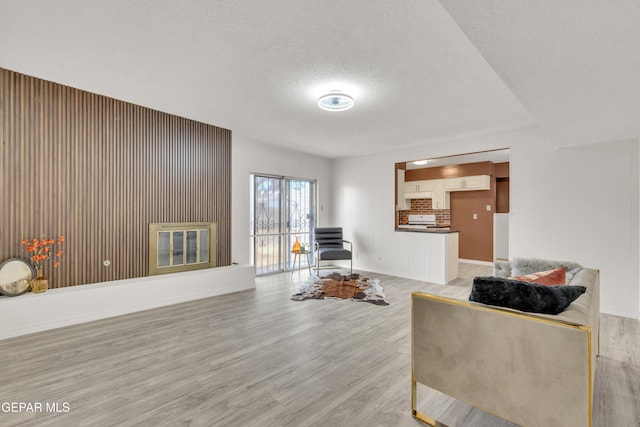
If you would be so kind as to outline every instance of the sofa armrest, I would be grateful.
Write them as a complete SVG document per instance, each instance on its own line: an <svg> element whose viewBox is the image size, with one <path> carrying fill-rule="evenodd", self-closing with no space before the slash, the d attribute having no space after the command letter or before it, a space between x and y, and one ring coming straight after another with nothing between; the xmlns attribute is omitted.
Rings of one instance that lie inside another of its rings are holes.
<svg viewBox="0 0 640 427"><path fill-rule="evenodd" d="M420 383L517 424L531 427L557 425L582 427L591 425L593 386L591 331L590 326L555 321L546 317L511 311L423 293L413 293L412 298L412 371L414 412L416 416L415 399L416 383Z"/></svg>
<svg viewBox="0 0 640 427"><path fill-rule="evenodd" d="M511 276L511 263L507 260L498 260L494 261L494 270L493 275L497 277L503 277L505 278Z"/></svg>

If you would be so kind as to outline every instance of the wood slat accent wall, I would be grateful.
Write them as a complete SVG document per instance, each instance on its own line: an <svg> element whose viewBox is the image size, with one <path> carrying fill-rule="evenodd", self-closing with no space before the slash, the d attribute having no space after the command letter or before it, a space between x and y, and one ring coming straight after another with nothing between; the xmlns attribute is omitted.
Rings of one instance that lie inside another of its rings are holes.
<svg viewBox="0 0 640 427"><path fill-rule="evenodd" d="M148 224L158 222L216 222L218 231L217 266L229 265L231 254L230 216L231 194L231 131L2 69L0 69L0 136L1 140L0 177L0 261L12 257L27 257L20 242L24 238L66 236L65 255L60 269L45 263L45 273L50 279L51 288L146 276L148 272ZM103 260L111 260L111 267L103 266Z"/></svg>

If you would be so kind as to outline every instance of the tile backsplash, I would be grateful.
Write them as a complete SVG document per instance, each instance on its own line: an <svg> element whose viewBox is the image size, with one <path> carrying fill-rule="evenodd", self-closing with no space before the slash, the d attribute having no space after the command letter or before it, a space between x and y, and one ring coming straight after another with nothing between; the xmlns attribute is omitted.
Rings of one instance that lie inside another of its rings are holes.
<svg viewBox="0 0 640 427"><path fill-rule="evenodd" d="M411 205L410 210L399 211L399 224L408 224L408 215L414 215L435 214L437 225L442 226L446 226L450 225L450 209L432 209L432 199L410 199Z"/></svg>

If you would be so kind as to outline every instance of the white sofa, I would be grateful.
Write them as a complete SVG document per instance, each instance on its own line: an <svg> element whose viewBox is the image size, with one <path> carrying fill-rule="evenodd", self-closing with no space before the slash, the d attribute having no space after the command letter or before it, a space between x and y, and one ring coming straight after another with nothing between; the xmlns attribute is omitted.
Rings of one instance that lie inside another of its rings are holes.
<svg viewBox="0 0 640 427"><path fill-rule="evenodd" d="M596 356L599 350L599 271L561 262L523 259L509 262L497 262L493 275L510 276L514 271L524 275L533 272L521 266L531 264L537 269L548 269L563 265L567 265L569 284L585 286L587 290L558 315L535 314L419 292L412 294L412 410L415 417L433 426L437 424L436 420L417 409L417 384L422 384L517 424L528 427L549 426L585 427L592 425L593 386Z"/></svg>

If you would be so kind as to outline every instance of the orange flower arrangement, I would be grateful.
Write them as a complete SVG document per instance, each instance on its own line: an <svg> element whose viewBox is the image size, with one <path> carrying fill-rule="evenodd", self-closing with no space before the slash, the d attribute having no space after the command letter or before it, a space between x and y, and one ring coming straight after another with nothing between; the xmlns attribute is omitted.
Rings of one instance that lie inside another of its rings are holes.
<svg viewBox="0 0 640 427"><path fill-rule="evenodd" d="M54 251L54 245L58 247L54 255L57 258L54 264L55 269L60 266L60 259L63 255L62 244L65 239L62 234L57 240L51 239L26 239L22 240L22 245L24 245L28 254L30 254L30 259L38 269L43 264L41 263L52 258Z"/></svg>

